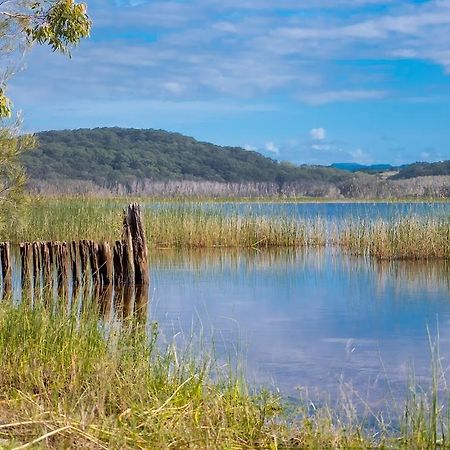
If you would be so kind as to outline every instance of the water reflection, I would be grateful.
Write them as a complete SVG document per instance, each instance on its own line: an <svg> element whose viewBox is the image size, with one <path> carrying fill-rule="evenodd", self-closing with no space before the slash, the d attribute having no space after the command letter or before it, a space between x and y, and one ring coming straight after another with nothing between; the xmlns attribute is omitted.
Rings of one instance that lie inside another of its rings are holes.
<svg viewBox="0 0 450 450"><path fill-rule="evenodd" d="M157 320L167 341L180 332L184 336L201 332L205 339L213 337L216 349L225 359L238 353L246 363L250 381L277 386L286 394L297 395L296 388L301 388L316 396L323 392L335 399L341 391L342 383L346 383L368 399L385 398L390 391L400 396L413 369L419 381L428 381L430 358L427 325L434 333L439 323L442 363L446 366L450 353L450 334L447 330L450 317L449 286L449 265L441 261L421 262L396 261L387 263L345 256L333 250L278 250L272 251L253 251L239 252L222 250L185 252L168 251L152 253L151 317Z"/></svg>

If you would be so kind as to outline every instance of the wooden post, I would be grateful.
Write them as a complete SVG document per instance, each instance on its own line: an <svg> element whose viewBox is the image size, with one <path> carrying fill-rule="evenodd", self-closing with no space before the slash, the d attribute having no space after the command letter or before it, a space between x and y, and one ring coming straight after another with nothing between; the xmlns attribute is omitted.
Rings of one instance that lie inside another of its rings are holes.
<svg viewBox="0 0 450 450"><path fill-rule="evenodd" d="M35 294L36 295L41 283L41 262L42 264L41 255L41 251L40 247L41 247L39 242L33 242L32 245L33 270L33 282L34 286Z"/></svg>
<svg viewBox="0 0 450 450"><path fill-rule="evenodd" d="M116 241L114 247L113 253L114 275L114 283L115 287L123 285L123 260L124 256L123 247L123 241Z"/></svg>
<svg viewBox="0 0 450 450"><path fill-rule="evenodd" d="M126 229L131 234L131 238L133 250L133 256L135 272L135 284L140 285L147 284L149 280L148 265L148 252L140 205L136 203L131 203L128 207L124 223L124 233Z"/></svg>
<svg viewBox="0 0 450 450"><path fill-rule="evenodd" d="M124 285L135 286L135 271L133 251L133 241L131 229L130 220L128 216L126 211L124 211L123 230L122 240L123 246L123 258L122 262L123 272L123 281Z"/></svg>
<svg viewBox="0 0 450 450"><path fill-rule="evenodd" d="M79 245L76 241L72 241L70 245L70 257L72 277L72 284L75 286L79 286L81 283L81 279L78 261L79 261L78 254L79 253L78 249Z"/></svg>
<svg viewBox="0 0 450 450"><path fill-rule="evenodd" d="M55 242L56 257L57 265L58 291L59 295L63 297L67 297L68 291L68 246L67 242Z"/></svg>
<svg viewBox="0 0 450 450"><path fill-rule="evenodd" d="M98 257L100 278L102 285L109 285L113 283L113 259L111 247L108 242L104 242L99 245L99 250Z"/></svg>
<svg viewBox="0 0 450 450"><path fill-rule="evenodd" d="M30 287L31 276L32 270L32 264L31 245L30 243L21 243L20 246L21 268L22 270L22 287Z"/></svg>
<svg viewBox="0 0 450 450"><path fill-rule="evenodd" d="M100 283L101 277L100 279L99 262L98 258L99 256L99 247L97 243L93 241L88 241L89 254L90 260L91 269L92 273L92 277L94 284L100 284Z"/></svg>
<svg viewBox="0 0 450 450"><path fill-rule="evenodd" d="M43 269L43 280L45 289L49 292L53 291L52 290L53 284L53 276L54 272L53 267L53 260L52 247L50 242L41 242L41 258Z"/></svg>
<svg viewBox="0 0 450 450"><path fill-rule="evenodd" d="M89 247L87 241L83 240L79 242L79 249L81 268L81 274L82 282L86 285L88 282L89 277L88 276L89 254Z"/></svg>
<svg viewBox="0 0 450 450"><path fill-rule="evenodd" d="M1 266L3 282L3 298L7 297L11 294L12 288L12 282L11 259L10 246L9 242L5 242L0 244L0 254Z"/></svg>

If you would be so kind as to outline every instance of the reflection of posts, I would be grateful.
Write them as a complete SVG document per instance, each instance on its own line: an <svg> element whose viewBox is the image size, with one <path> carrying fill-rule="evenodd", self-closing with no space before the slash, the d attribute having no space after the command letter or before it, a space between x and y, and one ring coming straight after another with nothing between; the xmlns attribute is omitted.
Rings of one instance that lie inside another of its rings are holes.
<svg viewBox="0 0 450 450"><path fill-rule="evenodd" d="M123 319L126 319L132 316L134 307L134 295L135 287L132 285L125 285L123 289Z"/></svg>
<svg viewBox="0 0 450 450"><path fill-rule="evenodd" d="M113 288L112 284L104 286L100 288L99 300L100 306L100 312L104 319L107 320L111 318L112 307L113 299Z"/></svg>
<svg viewBox="0 0 450 450"><path fill-rule="evenodd" d="M148 305L149 283L147 283L136 286L135 310L135 313L138 320L142 322L146 321Z"/></svg>

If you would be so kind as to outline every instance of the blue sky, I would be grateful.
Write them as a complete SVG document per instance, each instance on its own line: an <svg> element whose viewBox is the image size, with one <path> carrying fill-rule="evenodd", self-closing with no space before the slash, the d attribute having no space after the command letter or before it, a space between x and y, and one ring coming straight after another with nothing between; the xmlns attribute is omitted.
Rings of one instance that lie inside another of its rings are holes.
<svg viewBox="0 0 450 450"><path fill-rule="evenodd" d="M392 0L210 0L150 1L146 0L88 0L88 8L93 21L92 37L74 50L72 59L52 53L48 48L35 48L25 57L24 68L10 81L9 92L17 109L23 111L24 125L28 131L105 126L166 129L223 145L235 145L259 151L267 156L296 163L328 164L333 162L388 163L398 164L422 160L432 161L450 158L450 0L410 1Z"/></svg>

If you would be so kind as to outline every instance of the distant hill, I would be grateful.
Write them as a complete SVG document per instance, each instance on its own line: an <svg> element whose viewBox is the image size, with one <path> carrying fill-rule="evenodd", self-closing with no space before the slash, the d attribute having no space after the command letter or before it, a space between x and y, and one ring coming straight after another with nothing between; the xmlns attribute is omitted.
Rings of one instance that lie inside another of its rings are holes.
<svg viewBox="0 0 450 450"><path fill-rule="evenodd" d="M97 128L73 130L37 132L38 147L22 155L22 161L28 173L30 190L41 194L128 195L146 195L162 197L260 197L265 196L347 198L390 198L433 197L450 198L450 161L439 163L420 163L394 168L388 164L364 165L349 163L335 163L332 167L303 165L299 166L286 162L279 162L253 151L248 151L238 147L223 147L199 141L177 133L150 129Z"/></svg>
<svg viewBox="0 0 450 450"><path fill-rule="evenodd" d="M288 182L309 181L336 183L344 181L351 177L350 173L333 168L317 166L298 166L288 163L280 163L256 152L234 147L222 147L208 143L198 141L193 138L166 131L148 129L96 128L61 131L50 131L37 133L38 147L23 155L23 163L31 179L52 182L63 180L83 180L92 182L103 187L113 186L119 184L125 185L137 180L150 180L155 181L182 180L227 182L268 182L282 184Z"/></svg>
<svg viewBox="0 0 450 450"><path fill-rule="evenodd" d="M398 174L397 174L391 178L396 180L413 178L425 176L443 176L450 175L450 161L445 161L431 163L423 162L418 162L400 167Z"/></svg>
<svg viewBox="0 0 450 450"><path fill-rule="evenodd" d="M333 163L330 167L351 172L378 173L388 171L395 169L392 165L388 164L380 164L364 165L356 163Z"/></svg>

